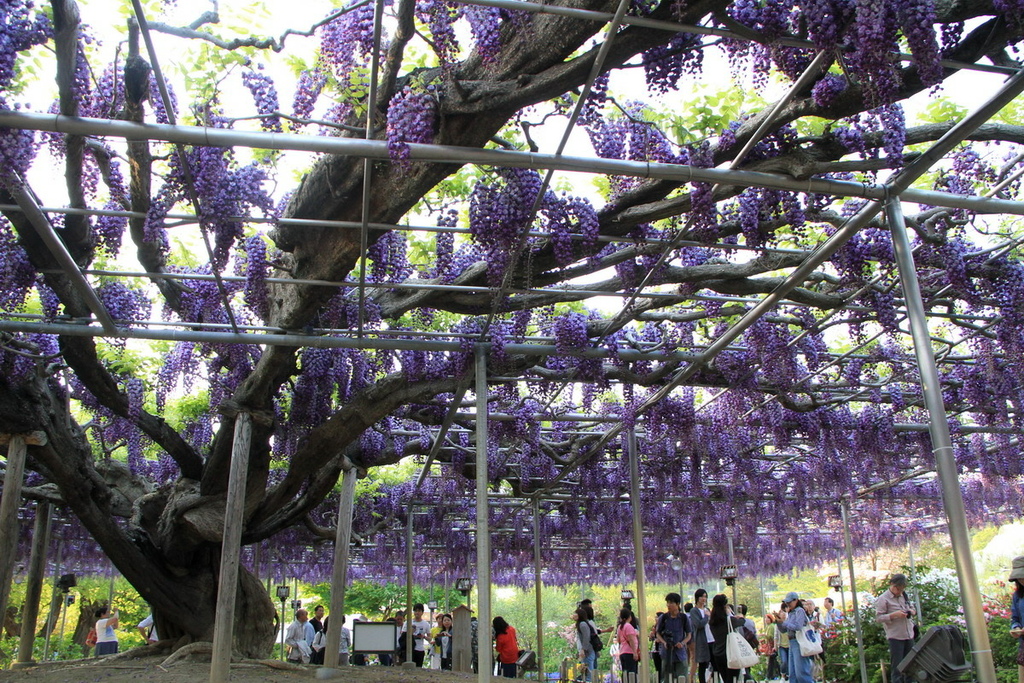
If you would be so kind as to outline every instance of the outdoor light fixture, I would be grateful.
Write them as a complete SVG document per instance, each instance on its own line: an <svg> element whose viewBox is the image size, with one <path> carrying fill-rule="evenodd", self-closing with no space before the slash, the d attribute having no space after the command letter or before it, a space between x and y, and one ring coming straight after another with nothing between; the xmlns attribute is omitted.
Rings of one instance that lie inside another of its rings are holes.
<svg viewBox="0 0 1024 683"><path fill-rule="evenodd" d="M840 589L843 587L843 583L841 575L832 575L828 577L828 586L834 589Z"/></svg>
<svg viewBox="0 0 1024 683"><path fill-rule="evenodd" d="M722 565L720 572L720 578L724 580L728 586L733 586L738 575L737 565Z"/></svg>
<svg viewBox="0 0 1024 683"><path fill-rule="evenodd" d="M472 579L467 577L457 578L455 582L455 588L465 596L467 597L473 586Z"/></svg>
<svg viewBox="0 0 1024 683"><path fill-rule="evenodd" d="M67 593L69 592L71 588L77 586L77 581L75 573L68 573L60 576L57 581L57 586L62 592Z"/></svg>
<svg viewBox="0 0 1024 683"><path fill-rule="evenodd" d="M683 564L681 559L672 555L670 555L668 559L670 560L671 568L675 571L681 571L683 568Z"/></svg>
<svg viewBox="0 0 1024 683"><path fill-rule="evenodd" d="M621 600L625 601L629 601L634 598L634 594L632 590L628 589L621 589L620 596Z"/></svg>
<svg viewBox="0 0 1024 683"><path fill-rule="evenodd" d="M300 599L296 598L291 601L291 607L294 612L302 608L302 603Z"/></svg>
<svg viewBox="0 0 1024 683"><path fill-rule="evenodd" d="M287 599L290 593L290 588L286 585L279 585L276 589L276 594L279 599L283 602Z"/></svg>
<svg viewBox="0 0 1024 683"><path fill-rule="evenodd" d="M437 608L438 604L436 600L429 600L427 604L428 609L432 612L434 612Z"/></svg>

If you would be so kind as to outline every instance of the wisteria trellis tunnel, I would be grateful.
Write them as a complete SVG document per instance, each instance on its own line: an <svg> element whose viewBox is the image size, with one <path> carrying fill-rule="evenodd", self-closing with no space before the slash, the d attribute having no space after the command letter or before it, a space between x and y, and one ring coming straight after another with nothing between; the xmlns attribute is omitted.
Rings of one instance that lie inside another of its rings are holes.
<svg viewBox="0 0 1024 683"><path fill-rule="evenodd" d="M843 543L836 500L851 500L857 549L935 534L945 511L921 380L889 222L872 215L881 200L916 202L907 218L951 444L967 521L978 525L1022 514L1020 450L1024 273L1018 255L1020 131L988 112L960 135L959 112L909 124L903 105L968 69L994 93L1019 66L1010 55L1022 38L1024 4L1009 0L963 8L926 0L672 3L376 2L324 10L300 49L295 33L224 40L213 16L187 28L169 2L154 21L136 1L124 51L109 56L62 0L45 17L23 0L1 4L0 127L0 429L46 431L50 445L32 447L26 497L55 499L82 527L65 526L64 552L86 572L97 546L135 583L177 562L213 552L226 488L236 415L255 416L248 478L254 494L242 531L247 566L259 577L326 579L342 463L369 470L413 456L425 467L418 481L385 484L359 500L351 577L388 578L402 573L410 514L420 582L474 572L476 463L485 453L491 493L491 576L496 583L532 584L534 499L547 583L629 581L631 484L624 435L636 434L644 560L651 580L676 580L664 557L686 556L685 577L697 581L716 574L729 536L746 575L769 574L835 557ZM235 66L204 82L215 96L190 109L176 100L196 93L156 68L178 54L151 41L161 32L203 44ZM732 99L734 117L691 120L676 113L700 109L703 60L716 49L768 99ZM19 59L56 46L57 104L21 103ZM487 444L479 442L471 385L474 348L487 349ZM322 153L288 197L270 189L297 148ZM64 188L42 188L33 168L42 142L66 168ZM156 581L145 591L176 629L173 581ZM643 71L649 92L636 100L621 94L623 75ZM597 192L582 191L566 170L601 173ZM545 125L558 128L563 144L549 150L536 134ZM300 74L290 81L274 60L286 51ZM562 153L573 134L588 152L581 160ZM75 492L70 462L98 494ZM161 357L149 364L132 355L142 345ZM296 91L290 109L277 98L286 85ZM207 634L212 615L187 626ZM582 305L615 296L618 306Z"/></svg>

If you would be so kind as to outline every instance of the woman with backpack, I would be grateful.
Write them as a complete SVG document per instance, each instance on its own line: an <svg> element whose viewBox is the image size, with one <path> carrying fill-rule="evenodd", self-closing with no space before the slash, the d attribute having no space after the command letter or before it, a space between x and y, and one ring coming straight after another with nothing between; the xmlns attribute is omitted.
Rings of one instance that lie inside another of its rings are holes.
<svg viewBox="0 0 1024 683"><path fill-rule="evenodd" d="M589 617L588 610L584 607L578 607L575 613L577 633L580 651L579 655L586 668L584 680L588 682L592 681L592 672L596 670L598 653L603 645L597 627Z"/></svg>

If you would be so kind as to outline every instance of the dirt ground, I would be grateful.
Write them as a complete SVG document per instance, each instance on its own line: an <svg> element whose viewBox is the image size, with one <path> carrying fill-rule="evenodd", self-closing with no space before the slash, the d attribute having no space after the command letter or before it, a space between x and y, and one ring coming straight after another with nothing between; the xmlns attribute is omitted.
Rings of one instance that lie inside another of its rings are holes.
<svg viewBox="0 0 1024 683"><path fill-rule="evenodd" d="M128 652L101 659L75 660L45 663L31 668L0 671L0 683L137 683L141 681L153 681L157 683L204 683L210 680L210 656L198 654L177 659L160 656L139 657ZM471 683L477 678L472 674L392 667L369 666L365 667L347 666L341 675L328 679L353 683ZM317 671L322 667L300 667L273 660L232 662L230 679L236 683L293 683L318 680ZM504 680L495 678L494 683Z"/></svg>

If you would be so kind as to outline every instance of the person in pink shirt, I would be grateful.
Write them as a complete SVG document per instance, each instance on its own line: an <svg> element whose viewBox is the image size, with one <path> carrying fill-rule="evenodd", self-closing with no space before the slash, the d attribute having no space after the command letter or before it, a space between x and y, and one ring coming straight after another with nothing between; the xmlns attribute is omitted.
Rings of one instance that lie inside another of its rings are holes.
<svg viewBox="0 0 1024 683"><path fill-rule="evenodd" d="M618 623L616 629L615 639L619 646L619 656L624 682L629 683L635 683L638 671L638 663L640 655L638 632L633 625L633 615L631 609L623 607L620 611Z"/></svg>

